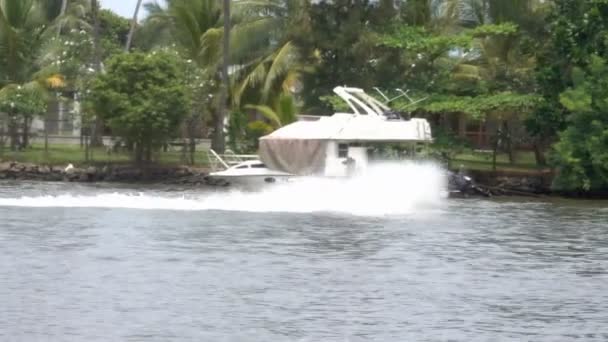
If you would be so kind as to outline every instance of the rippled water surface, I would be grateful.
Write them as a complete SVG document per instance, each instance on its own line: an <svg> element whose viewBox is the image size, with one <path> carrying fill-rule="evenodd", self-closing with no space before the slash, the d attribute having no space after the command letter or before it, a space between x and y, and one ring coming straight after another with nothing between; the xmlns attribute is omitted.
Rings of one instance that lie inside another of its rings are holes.
<svg viewBox="0 0 608 342"><path fill-rule="evenodd" d="M0 183L0 340L5 341L461 341L604 341L608 339L608 202L515 199L489 200L452 200L397 194L393 199L357 198L357 192L337 197L335 189L308 183L308 199L300 198L302 187L259 193L159 188L146 190L106 185L90 186L68 184Z"/></svg>

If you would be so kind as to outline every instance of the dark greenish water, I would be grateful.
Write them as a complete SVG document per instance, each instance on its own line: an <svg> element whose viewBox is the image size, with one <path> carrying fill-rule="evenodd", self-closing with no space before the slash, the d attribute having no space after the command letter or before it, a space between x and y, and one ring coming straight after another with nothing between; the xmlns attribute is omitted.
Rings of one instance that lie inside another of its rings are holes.
<svg viewBox="0 0 608 342"><path fill-rule="evenodd" d="M608 341L608 202L513 199L491 200L447 200L393 187L349 192L320 183L256 192L193 190L163 188L141 189L108 185L91 186L43 183L0 183L0 341L485 341ZM379 200L380 190L391 196Z"/></svg>

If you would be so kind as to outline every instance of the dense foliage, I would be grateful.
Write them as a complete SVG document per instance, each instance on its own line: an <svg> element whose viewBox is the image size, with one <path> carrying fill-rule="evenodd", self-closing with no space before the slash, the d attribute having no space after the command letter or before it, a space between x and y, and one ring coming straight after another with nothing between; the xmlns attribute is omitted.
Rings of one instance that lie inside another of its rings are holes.
<svg viewBox="0 0 608 342"><path fill-rule="evenodd" d="M0 85L6 89L2 111L7 112L6 102L23 109L29 105L23 98L10 98L10 89L30 82L47 87L46 91L73 93L92 104L82 113L83 123L100 128L106 125L136 148L137 159L149 159L150 153L169 139L180 139L187 144L193 162L196 139L212 135L214 147L222 149L225 132L233 150L253 152L258 137L296 119L296 113L323 114L349 109L332 95L332 88L340 84L370 89L377 87L391 97L401 94L396 89L405 89L413 100L402 97L389 104L409 115L435 118L437 136L448 143L437 144L440 155L454 155L449 149L459 132L443 124L456 117L487 126L496 150L501 140L512 157L516 139L534 149L538 164L544 164L546 153L559 172L555 184L559 188L591 190L608 188L606 175L603 67L608 57L608 3L604 0L575 1L567 0L280 0L228 1L231 14L227 17L225 3L217 0L191 0L143 1L146 17L136 26L131 54L125 53L131 22L99 7L98 0L0 0ZM33 108L30 117L40 114Z"/></svg>

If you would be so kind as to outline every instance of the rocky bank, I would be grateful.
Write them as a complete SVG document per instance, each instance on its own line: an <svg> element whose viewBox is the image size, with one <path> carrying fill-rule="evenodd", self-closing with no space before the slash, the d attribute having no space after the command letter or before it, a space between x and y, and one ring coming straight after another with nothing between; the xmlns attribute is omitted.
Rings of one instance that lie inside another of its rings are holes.
<svg viewBox="0 0 608 342"><path fill-rule="evenodd" d="M205 184L205 178L208 173L207 169L187 167L185 166L161 166L155 165L143 167L138 167L127 165L106 165L98 166L76 167L66 170L66 166L36 165L36 164L12 162L4 162L0 164L0 179L17 180L52 181L79 182L109 182L142 183L185 184L197 185L201 185Z"/></svg>

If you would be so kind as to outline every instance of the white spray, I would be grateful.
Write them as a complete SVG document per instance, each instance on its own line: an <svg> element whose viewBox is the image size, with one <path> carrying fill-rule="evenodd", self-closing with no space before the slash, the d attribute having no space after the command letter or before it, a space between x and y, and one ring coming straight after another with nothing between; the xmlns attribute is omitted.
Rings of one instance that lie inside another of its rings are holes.
<svg viewBox="0 0 608 342"><path fill-rule="evenodd" d="M261 212L295 212L299 213L320 212L331 212L370 216L408 214L426 208L436 208L442 204L445 197L446 180L444 171L437 165L426 163L402 162L393 164L371 165L364 174L348 179L309 178L287 183L270 185L258 191L250 191L232 190L213 192L204 191L196 192L189 191L186 195L177 194L139 193L99 193L95 195L82 195L62 194L34 197L0 198L0 206L39 207L119 208L149 210L215 210Z"/></svg>

